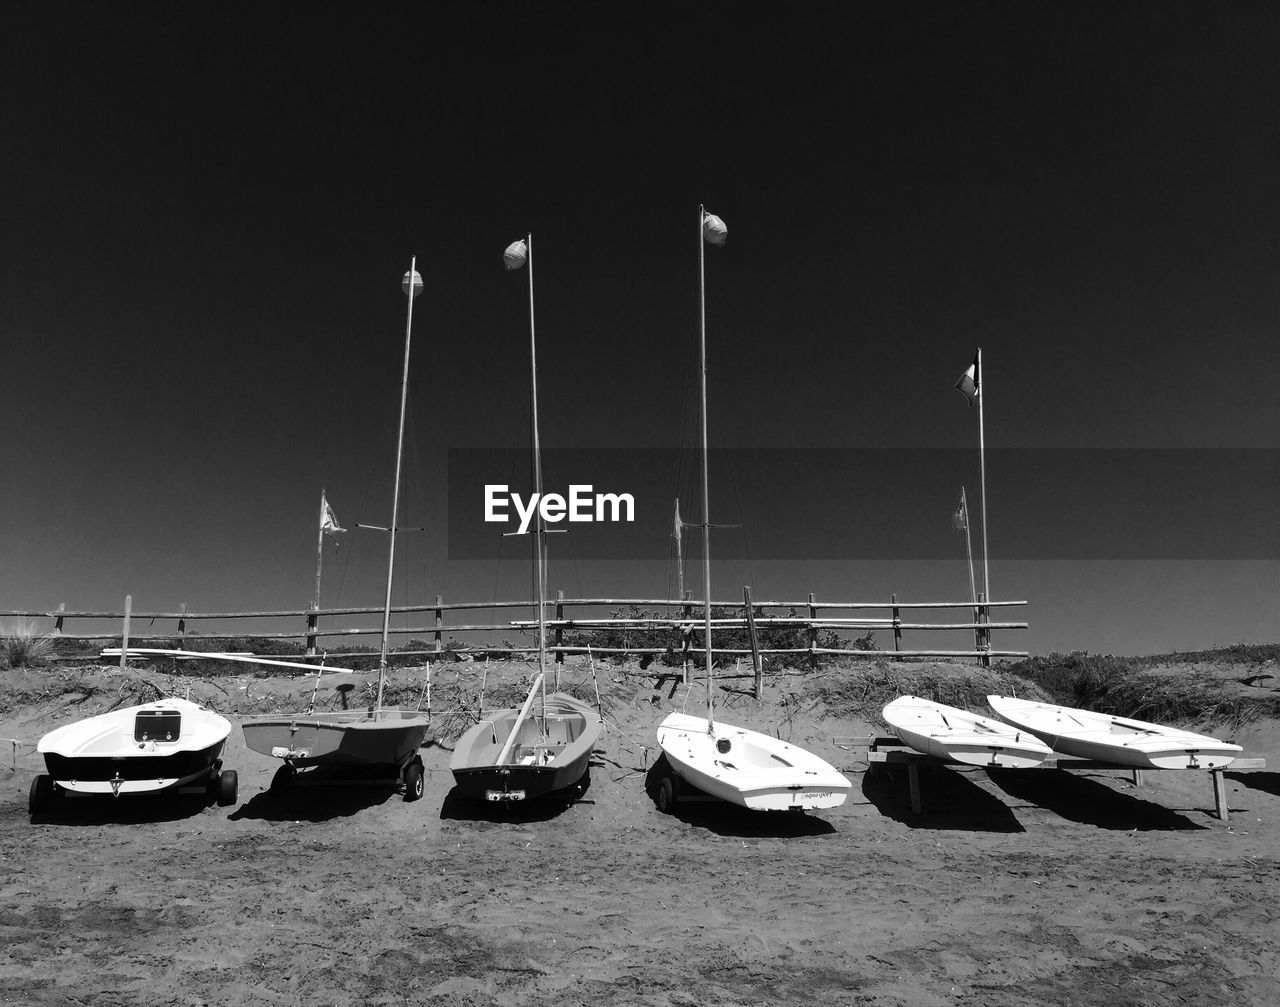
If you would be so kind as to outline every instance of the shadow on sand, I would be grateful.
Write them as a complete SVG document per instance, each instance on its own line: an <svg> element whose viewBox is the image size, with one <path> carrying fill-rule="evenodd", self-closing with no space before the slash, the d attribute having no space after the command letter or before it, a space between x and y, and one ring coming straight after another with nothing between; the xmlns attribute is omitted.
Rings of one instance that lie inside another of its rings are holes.
<svg viewBox="0 0 1280 1007"><path fill-rule="evenodd" d="M807 812L795 811L754 811L723 801L682 784L682 794L672 810L672 817L686 824L705 829L723 837L738 838L791 838L834 834L836 830L829 822ZM656 803L658 788L663 775L670 772L664 755L648 768L645 778L645 793Z"/></svg>
<svg viewBox="0 0 1280 1007"><path fill-rule="evenodd" d="M941 765L919 767L919 779L922 811L918 815L911 812L908 767L900 765L880 765L863 774L863 795L885 816L917 829L1010 833L1026 831L1012 810L997 796L990 793L973 781L972 774Z"/></svg>
<svg viewBox="0 0 1280 1007"><path fill-rule="evenodd" d="M1065 819L1098 828L1121 831L1194 831L1206 828L1164 806L1114 789L1099 781L1078 774L1056 769L1038 769L1025 771L1003 771L989 774L994 783L1010 796L1052 812Z"/></svg>
<svg viewBox="0 0 1280 1007"><path fill-rule="evenodd" d="M179 821L193 817L208 809L219 811L214 802L201 795L164 795L132 796L117 799L109 796L70 796L65 794L52 799L46 811L31 817L32 824L53 824L65 826L97 826L109 824L130 825Z"/></svg>
<svg viewBox="0 0 1280 1007"><path fill-rule="evenodd" d="M389 781L384 775L363 780L358 776L345 776L323 769L302 772L292 783L260 792L229 816L232 821L250 820L323 822L354 815L368 808L383 804L392 799L402 799L402 789L398 783Z"/></svg>
<svg viewBox="0 0 1280 1007"><path fill-rule="evenodd" d="M1228 780L1271 795L1280 796L1280 772L1264 771L1235 772L1227 771L1223 776Z"/></svg>
<svg viewBox="0 0 1280 1007"><path fill-rule="evenodd" d="M591 786L591 774L589 770L578 784L534 799L511 803L485 801L465 794L456 786L449 791L441 807L440 820L471 821L504 824L525 824L554 820L578 802L592 803L584 799Z"/></svg>

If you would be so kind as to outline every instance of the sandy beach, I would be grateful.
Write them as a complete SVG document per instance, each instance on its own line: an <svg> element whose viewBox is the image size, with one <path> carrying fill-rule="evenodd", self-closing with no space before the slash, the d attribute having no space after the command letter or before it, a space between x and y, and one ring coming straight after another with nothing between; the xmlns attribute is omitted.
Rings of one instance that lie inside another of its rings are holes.
<svg viewBox="0 0 1280 1007"><path fill-rule="evenodd" d="M1121 773L923 771L923 814L911 814L904 771L867 773L865 755L834 746L832 738L883 733L883 725L833 714L816 699L819 675L771 680L763 701L726 691L725 720L788 735L848 773L854 788L844 807L819 814L772 816L692 802L665 816L653 805L654 728L667 711L705 702L701 686L651 691L653 682L600 669L609 723L583 799L501 811L453 795L447 736L421 751L427 768L425 797L409 804L391 787L297 789L281 797L266 792L278 762L246 750L238 728L229 738L223 762L239 772L239 800L230 808L178 801L76 801L31 820L27 791L41 764L33 748L21 746L0 774L0 1003L127 1005L583 1004L664 1005L812 1004L953 1005L1275 1003L1280 994L1280 771L1227 771L1231 820L1216 819L1209 778L1201 773L1148 773L1140 787ZM200 699L231 717L308 700L311 684L283 678L199 679L105 668L11 672L0 736L27 739L128 698L151 699L143 685ZM1280 729L1267 719L1236 733L1247 754L1274 760ZM405 696L417 693L415 671L396 672ZM435 708L458 700L440 675Z"/></svg>

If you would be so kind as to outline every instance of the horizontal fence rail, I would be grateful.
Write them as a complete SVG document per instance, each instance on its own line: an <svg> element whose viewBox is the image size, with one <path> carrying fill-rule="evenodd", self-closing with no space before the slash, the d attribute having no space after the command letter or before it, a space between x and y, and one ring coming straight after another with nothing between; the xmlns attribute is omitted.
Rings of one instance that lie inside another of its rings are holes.
<svg viewBox="0 0 1280 1007"><path fill-rule="evenodd" d="M742 612L740 616L715 615L711 621L712 630L748 632L750 647L731 641L712 647L713 654L734 657L751 655L758 675L763 655L807 655L813 664L820 655L977 658L986 665L992 657L1026 657L1026 651L992 648L992 630L1026 630L1028 622L990 620L991 609L1026 607L1026 600L906 602L893 595L888 602L818 601L812 593L803 601L755 601L746 587L743 600L711 602L715 609ZM244 637L272 641L300 640L308 657L315 657L320 640L381 635L380 626L320 626L320 619L381 615L381 607L306 608L243 612L192 612L183 603L176 611L132 612L127 599L124 612L19 609L0 613L0 617L52 620L52 634L60 640L119 642L126 651L129 637L184 645L191 639L214 640ZM556 614L544 621L549 637L546 649L561 663L568 654L680 655L687 670L690 661L705 655L704 621L700 599L565 598L561 593L546 603ZM511 619L501 622L446 622L446 614L485 610L538 610L534 601L446 602L438 595L434 604L391 607L394 615L429 614L430 623L391 630L398 639L430 641L429 649L398 649L396 655L525 655L538 652L537 644L485 643L461 644L445 634L537 633L537 619ZM935 649L904 648L902 632L972 631L973 648ZM241 621L298 620L296 630L188 632L188 623ZM67 632L68 621L122 621L121 632ZM804 635L800 645L772 646L759 635L791 630ZM566 617L566 610L599 608L630 609L630 615ZM863 645L854 647L845 639L820 638L820 632L864 631ZM963 611L969 621L924 621L927 612ZM893 651L874 649L872 633L893 633ZM616 634L668 634L668 641L616 639ZM368 656L368 651L327 651L327 657ZM154 622L174 622L172 632L155 632ZM666 617L639 611L647 608L668 610ZM841 615L861 611L886 614L879 616Z"/></svg>

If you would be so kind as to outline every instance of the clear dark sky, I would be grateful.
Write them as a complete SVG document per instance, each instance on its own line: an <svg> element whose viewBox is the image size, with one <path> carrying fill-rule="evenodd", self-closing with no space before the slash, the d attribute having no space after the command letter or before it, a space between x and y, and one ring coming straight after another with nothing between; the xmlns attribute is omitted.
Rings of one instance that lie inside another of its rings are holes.
<svg viewBox="0 0 1280 1007"><path fill-rule="evenodd" d="M977 418L951 386L982 344L988 447L1042 460L1046 449L1171 449L1161 462L993 464L988 476L993 594L1030 600L1024 648L1142 652L1275 638L1280 569L1274 513L1280 431L1280 132L1280 11L1272 4L1013 3L372 5L5 4L0 16L0 610L118 608L224 610L303 607L313 594L317 506L322 485L342 522L388 523L404 310L398 279L416 253L426 288L416 305L404 524L430 529L406 538L397 602L527 597L527 550L509 540L501 560L450 558L449 448L522 448L529 438L526 275L503 272L501 250L529 230L535 237L542 435L549 448L678 448L692 445L691 348L699 202L728 222L729 244L707 252L712 443L737 451L712 479L713 519L747 526L713 536L715 596L783 598L961 600L969 591L962 539L946 530L963 480L977 520ZM655 535L647 562L615 557L600 529L555 542L551 584L569 594L664 597L675 588L662 528L681 474L628 486ZM326 558L324 605L381 603L385 542L360 530ZM861 449L938 451L961 462L887 474L866 466ZM793 450L805 479L752 468ZM886 532L939 544L885 549ZM807 470L800 449L823 449L824 471Z"/></svg>

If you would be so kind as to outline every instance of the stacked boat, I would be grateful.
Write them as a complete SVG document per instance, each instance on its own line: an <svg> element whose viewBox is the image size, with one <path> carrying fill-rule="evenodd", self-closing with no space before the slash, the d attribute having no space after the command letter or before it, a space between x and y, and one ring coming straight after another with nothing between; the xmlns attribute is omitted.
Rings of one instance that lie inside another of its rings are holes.
<svg viewBox="0 0 1280 1007"><path fill-rule="evenodd" d="M1069 707L990 694L986 700L999 719L992 719L914 696L902 696L883 707L883 717L903 742L919 752L946 761L996 768L1031 768L1055 754L1116 766L1143 769L1222 769L1243 752L1240 745L1177 728Z"/></svg>
<svg viewBox="0 0 1280 1007"><path fill-rule="evenodd" d="M918 751L942 760L995 768L1029 768L1037 765L1053 753L1034 733L952 707L907 694L884 706L883 717L903 742Z"/></svg>
<svg viewBox="0 0 1280 1007"><path fill-rule="evenodd" d="M1023 731L1029 731L1061 754L1141 769L1222 769L1242 753L1241 746L1181 729L1089 711L1008 697L991 695L987 697L989 705L1004 722Z"/></svg>

